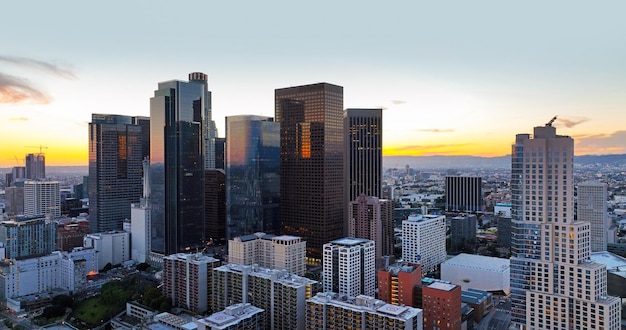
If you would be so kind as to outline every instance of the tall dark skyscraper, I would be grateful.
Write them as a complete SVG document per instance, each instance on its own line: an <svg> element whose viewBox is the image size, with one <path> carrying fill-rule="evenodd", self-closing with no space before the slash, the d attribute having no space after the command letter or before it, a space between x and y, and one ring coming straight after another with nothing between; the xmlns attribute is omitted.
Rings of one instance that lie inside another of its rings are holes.
<svg viewBox="0 0 626 330"><path fill-rule="evenodd" d="M226 177L223 169L212 169L210 170L205 170L205 216L206 220L205 225L205 238L207 242L216 245L225 245L227 241L226 238Z"/></svg>
<svg viewBox="0 0 626 330"><path fill-rule="evenodd" d="M142 128L136 124L134 117L118 115L102 114L92 114L92 121L89 125L89 168L90 232L102 232L112 230L121 230L124 219L130 219L131 203L138 203L142 193Z"/></svg>
<svg viewBox="0 0 626 330"><path fill-rule="evenodd" d="M463 212L475 212L482 211L483 202L482 189L482 177L468 176L447 175L445 178L446 211Z"/></svg>
<svg viewBox="0 0 626 330"><path fill-rule="evenodd" d="M226 117L226 137L229 142L226 147L227 217L227 239L258 232L263 232L276 235L280 234L280 216L279 212L280 194L280 124L275 122L271 117L248 115Z"/></svg>
<svg viewBox="0 0 626 330"><path fill-rule="evenodd" d="M345 208L343 190L343 87L325 83L285 88L275 90L275 120L280 123L281 167L281 218L284 234L303 237L307 242L307 256L310 263L320 263L324 244L341 237L343 233L343 212Z"/></svg>
<svg viewBox="0 0 626 330"><path fill-rule="evenodd" d="M37 180L45 178L45 156L42 152L37 154L27 154L25 158L26 162L25 163L26 179Z"/></svg>
<svg viewBox="0 0 626 330"><path fill-rule="evenodd" d="M225 169L225 154L226 142L226 138L215 138L215 168L218 169Z"/></svg>
<svg viewBox="0 0 626 330"><path fill-rule="evenodd" d="M344 230L347 230L348 215L347 210L350 203L354 201L362 194L379 198L382 198L382 109L348 109L343 112L344 128L344 178L345 182L344 199Z"/></svg>
<svg viewBox="0 0 626 330"><path fill-rule="evenodd" d="M204 171L206 147L204 142L209 134L205 124L210 122L210 93L207 88L207 75L198 72L189 74L190 82L185 82L176 80L161 82L150 101L151 143L150 161L151 195L151 221L152 251L157 254L164 255L193 250L204 247L205 223L204 205L205 191Z"/></svg>

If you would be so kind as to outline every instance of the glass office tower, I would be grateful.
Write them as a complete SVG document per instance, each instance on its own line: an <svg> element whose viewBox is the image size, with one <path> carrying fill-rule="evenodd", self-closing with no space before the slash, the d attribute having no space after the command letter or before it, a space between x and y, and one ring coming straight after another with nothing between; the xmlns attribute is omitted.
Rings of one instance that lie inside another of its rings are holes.
<svg viewBox="0 0 626 330"><path fill-rule="evenodd" d="M131 219L131 203L138 203L142 195L142 161L143 157L142 146L143 142L142 127L137 124L135 117L109 114L92 114L92 120L89 126L89 182L88 186L90 201L90 232L95 233L122 229L124 219Z"/></svg>
<svg viewBox="0 0 626 330"><path fill-rule="evenodd" d="M281 219L284 234L302 237L307 241L307 251L308 263L321 263L322 245L343 236L343 212L345 208L343 190L343 139L343 87L326 83L284 88L275 90L275 120L280 123L281 157Z"/></svg>
<svg viewBox="0 0 626 330"><path fill-rule="evenodd" d="M274 122L272 117L247 115L226 117L226 134L228 143L226 144L227 206L227 239L257 232L264 232L270 234L280 234L279 202L280 198L280 124Z"/></svg>
<svg viewBox="0 0 626 330"><path fill-rule="evenodd" d="M150 167L151 177L151 207L152 225L151 232L153 253L164 255L193 250L204 248L204 192L205 142L208 135L205 123L210 122L205 116L210 116L210 93L207 89L206 75L199 73L191 73L189 82L174 80L159 83L154 96L150 99L151 151Z"/></svg>

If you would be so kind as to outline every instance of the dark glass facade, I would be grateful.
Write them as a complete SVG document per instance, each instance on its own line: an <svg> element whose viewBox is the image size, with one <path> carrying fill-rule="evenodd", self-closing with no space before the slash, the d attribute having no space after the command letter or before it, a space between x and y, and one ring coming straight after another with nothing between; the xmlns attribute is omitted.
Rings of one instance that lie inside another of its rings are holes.
<svg viewBox="0 0 626 330"><path fill-rule="evenodd" d="M207 243L215 245L226 245L226 177L223 169L213 169L211 170L205 170L205 211L206 221L205 236Z"/></svg>
<svg viewBox="0 0 626 330"><path fill-rule="evenodd" d="M26 178L34 180L45 179L45 156L42 152L38 154L27 154L25 160L26 160L25 164Z"/></svg>
<svg viewBox="0 0 626 330"><path fill-rule="evenodd" d="M224 138L215 138L215 168L218 169L225 169L225 153L226 139Z"/></svg>
<svg viewBox="0 0 626 330"><path fill-rule="evenodd" d="M189 82L171 81L159 83L155 95L150 101L151 137L150 167L151 181L151 222L152 252L167 255L179 252L192 251L203 248L205 231L204 196L204 140L206 136L203 124L206 114L208 93L205 80L194 80Z"/></svg>
<svg viewBox="0 0 626 330"><path fill-rule="evenodd" d="M275 120L280 123L281 167L281 210L280 215L284 234L303 237L307 242L307 256L310 263L320 262L324 244L343 236L343 211L345 207L343 189L343 87L325 83L316 84L279 89L275 90Z"/></svg>
<svg viewBox="0 0 626 330"><path fill-rule="evenodd" d="M226 134L228 142L226 146L227 166L226 170L227 180L227 239L257 232L264 232L268 234L280 234L280 216L279 212L280 192L280 124L274 122L273 118L260 116L246 115L226 117Z"/></svg>
<svg viewBox="0 0 626 330"><path fill-rule="evenodd" d="M139 202L142 192L142 145L143 141L142 128L133 122L133 117L120 115L98 114L92 114L92 121L89 125L89 182L88 186L90 201L89 209L90 219L90 231L94 233L122 229L124 219L130 219L130 204Z"/></svg>

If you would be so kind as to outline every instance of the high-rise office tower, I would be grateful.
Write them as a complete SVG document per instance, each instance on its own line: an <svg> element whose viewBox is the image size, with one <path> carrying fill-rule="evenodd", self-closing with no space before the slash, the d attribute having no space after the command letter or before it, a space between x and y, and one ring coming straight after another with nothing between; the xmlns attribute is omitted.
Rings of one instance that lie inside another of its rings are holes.
<svg viewBox="0 0 626 330"><path fill-rule="evenodd" d="M376 287L375 275L375 242L367 239L353 238L348 237L332 241L332 242L323 245L323 290L327 292L334 292L351 296L363 295L374 296Z"/></svg>
<svg viewBox="0 0 626 330"><path fill-rule="evenodd" d="M346 109L343 114L344 126L344 164L345 196L344 205L347 205L362 194L382 198L382 109Z"/></svg>
<svg viewBox="0 0 626 330"><path fill-rule="evenodd" d="M215 168L218 169L225 169L226 151L226 138L215 138Z"/></svg>
<svg viewBox="0 0 626 330"><path fill-rule="evenodd" d="M12 173L11 171L12 176L12 180L13 184L11 185L15 186L15 182L20 180L20 178L22 182L25 178L26 180L26 171L24 166L17 166L12 168Z"/></svg>
<svg viewBox="0 0 626 330"><path fill-rule="evenodd" d="M472 249L476 239L477 216L473 214L460 214L450 219L450 246L453 251L463 251L465 248Z"/></svg>
<svg viewBox="0 0 626 330"><path fill-rule="evenodd" d="M150 201L150 160L147 158L142 161L143 169L143 181L142 189L143 193L139 203L137 204L131 204L131 256L132 260L141 263L149 261L149 254L151 250L151 224Z"/></svg>
<svg viewBox="0 0 626 330"><path fill-rule="evenodd" d="M445 176L445 183L446 205L446 211L465 212L473 212L482 211L483 202L482 193L482 177L460 176Z"/></svg>
<svg viewBox="0 0 626 330"><path fill-rule="evenodd" d="M607 184L595 180L579 183L577 189L577 219L580 221L585 221L590 223L591 237L591 252L607 251L608 238L607 233L609 227L608 208L607 198L608 200Z"/></svg>
<svg viewBox="0 0 626 330"><path fill-rule="evenodd" d="M138 203L142 195L142 161L144 156L142 152L143 138L142 126L137 125L134 117L129 116L105 114L92 114L92 120L89 126L89 165L90 229L92 233L104 232L112 230L121 230L123 221L131 218L131 203Z"/></svg>
<svg viewBox="0 0 626 330"><path fill-rule="evenodd" d="M422 265L422 271L427 272L433 270L446 259L446 233L445 216L431 215L418 215L414 216L410 216L402 222L402 257L405 262L418 263Z"/></svg>
<svg viewBox="0 0 626 330"><path fill-rule="evenodd" d="M218 245L226 244L226 176L223 169L210 169L205 171L205 237L207 244Z"/></svg>
<svg viewBox="0 0 626 330"><path fill-rule="evenodd" d="M26 179L35 180L45 179L45 157L43 153L39 153L37 154L27 154L25 158L26 162L25 163Z"/></svg>
<svg viewBox="0 0 626 330"><path fill-rule="evenodd" d="M60 200L60 186L58 181L24 181L24 216L31 217L42 215L49 215L53 218L60 217L61 213Z"/></svg>
<svg viewBox="0 0 626 330"><path fill-rule="evenodd" d="M207 88L206 75L199 73L191 73L189 82L174 80L159 83L154 95L150 100L151 143L150 162L152 243L151 247L154 255L170 255L178 252L191 251L204 247L205 222L204 205L205 192L204 187L205 153L206 155L205 141L210 141L210 122L210 94Z"/></svg>
<svg viewBox="0 0 626 330"><path fill-rule="evenodd" d="M404 262L388 266L383 269L378 270L378 298L388 303L399 305L412 306L414 299L414 287L421 284L422 274L421 269L421 265Z"/></svg>
<svg viewBox="0 0 626 330"><path fill-rule="evenodd" d="M424 319L423 326L423 330L450 330L461 329L462 318L461 311L461 287L457 285L436 281L422 288L423 312Z"/></svg>
<svg viewBox="0 0 626 330"><path fill-rule="evenodd" d="M204 142L203 146L204 150L204 169L215 169L215 140L217 136L217 130L215 122L212 119L212 94L208 89L207 80L208 76L206 74L199 72L194 72L189 74L189 83L196 83L204 86L204 96L194 107L199 106L202 113L202 119L203 127L202 134Z"/></svg>
<svg viewBox="0 0 626 330"><path fill-rule="evenodd" d="M376 251L375 255L378 265L382 266L381 262L383 256L393 255L394 251L394 230L393 207L392 201L362 194L349 203L348 212L348 236L352 237L368 239L376 242Z"/></svg>
<svg viewBox="0 0 626 330"><path fill-rule="evenodd" d="M307 243L307 256L310 263L320 263L322 255L322 245L343 235L343 212L345 208L343 190L343 87L325 83L316 84L279 89L275 90L275 120L280 123L281 159L281 196L280 215L284 234L302 237Z"/></svg>
<svg viewBox="0 0 626 330"><path fill-rule="evenodd" d="M570 136L556 135L556 130L551 121L544 126L535 127L532 139L530 134L517 134L515 143L512 147L512 225L513 229L510 280L512 304L512 322L523 329L620 329L620 299L607 295L607 279L606 266L590 261L590 223L574 220L574 182L573 173L574 141Z"/></svg>
<svg viewBox="0 0 626 330"><path fill-rule="evenodd" d="M248 115L226 117L226 138L229 142L226 146L226 163L227 235L228 239L257 232L264 232L270 234L279 234L280 230L279 206L280 200L280 124L274 122L272 117Z"/></svg>

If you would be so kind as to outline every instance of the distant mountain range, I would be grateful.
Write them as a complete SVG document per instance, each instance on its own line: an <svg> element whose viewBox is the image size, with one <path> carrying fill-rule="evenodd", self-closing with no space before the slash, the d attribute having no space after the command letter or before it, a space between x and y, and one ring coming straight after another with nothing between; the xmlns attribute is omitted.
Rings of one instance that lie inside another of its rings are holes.
<svg viewBox="0 0 626 330"><path fill-rule="evenodd" d="M511 165L510 155L495 157L461 156L383 156L383 167L388 168L395 168L402 169L407 165L414 169L424 170L429 169L445 170L446 169L509 169ZM609 155L595 155L575 156L574 160L576 165L589 165L626 167L626 154L613 154ZM88 175L88 166L46 166L46 173L58 176L69 176ZM0 173L7 173L11 172L11 168L0 168Z"/></svg>
<svg viewBox="0 0 626 330"><path fill-rule="evenodd" d="M511 155L492 157L462 156L387 156L383 157L383 167L388 168L396 168L400 169L408 165L412 168L421 170L428 169L509 169L511 166ZM613 166L626 166L626 154L613 154L609 155L594 155L574 156L575 165L590 165Z"/></svg>

